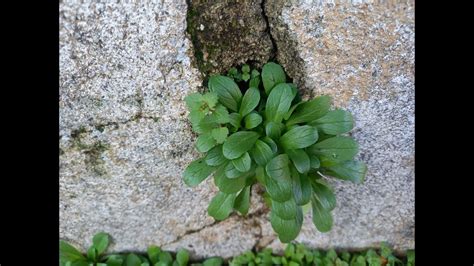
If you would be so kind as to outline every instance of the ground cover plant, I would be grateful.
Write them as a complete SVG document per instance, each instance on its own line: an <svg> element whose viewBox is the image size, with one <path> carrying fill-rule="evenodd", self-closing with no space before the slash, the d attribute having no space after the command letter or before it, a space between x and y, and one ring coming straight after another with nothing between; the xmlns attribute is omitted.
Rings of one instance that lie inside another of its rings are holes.
<svg viewBox="0 0 474 266"><path fill-rule="evenodd" d="M291 266L304 265L331 266L415 266L415 254L414 250L408 250L404 258L398 257L393 254L391 249L386 244L382 243L379 250L372 249L368 249L364 251L352 252L343 251L337 252L333 249L326 251L309 249L305 245L292 243L288 244L283 254L274 254L270 248L266 248L260 251L248 251L226 261L219 257L208 258L201 261L190 261L190 255L188 251L184 249L180 249L175 253L165 251L156 246L150 246L146 253L134 253L104 254L110 242L110 238L108 234L104 233L98 233L93 238L92 244L87 250L85 254L66 242L60 240L60 266L184 266L188 265L199 266L212 266L229 265L233 266L244 265L287 265Z"/></svg>
<svg viewBox="0 0 474 266"><path fill-rule="evenodd" d="M303 222L303 207L312 209L312 220L317 229L322 232L328 232L333 224L332 211L336 206L336 197L327 180L332 177L359 183L363 182L367 169L365 163L353 159L358 151L358 143L347 134L354 126L353 116L345 110L331 108L331 98L325 94L303 102L296 85L289 82L281 65L271 62L264 65L261 72L246 65L239 69L233 68L225 75L214 75L209 78L207 91L203 93L192 93L185 98L193 131L198 134L195 148L204 155L188 165L183 175L183 180L188 186L195 187L212 175L219 190L209 204L208 213L217 220L226 219L234 210L245 216L249 212L251 187L259 183L265 190L264 199L271 210L270 221L281 242L290 242L298 236Z"/></svg>

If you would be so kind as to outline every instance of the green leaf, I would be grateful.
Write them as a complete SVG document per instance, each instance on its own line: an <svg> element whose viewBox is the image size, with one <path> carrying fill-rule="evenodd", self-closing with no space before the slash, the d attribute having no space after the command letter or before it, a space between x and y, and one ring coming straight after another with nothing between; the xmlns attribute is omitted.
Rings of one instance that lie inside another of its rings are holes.
<svg viewBox="0 0 474 266"><path fill-rule="evenodd" d="M111 255L107 257L106 264L108 266L122 266L124 259L124 257L120 255Z"/></svg>
<svg viewBox="0 0 474 266"><path fill-rule="evenodd" d="M292 183L293 193L296 203L300 206L306 205L310 200L312 191L310 181L307 175L305 174L299 174L293 166L291 169L291 173Z"/></svg>
<svg viewBox="0 0 474 266"><path fill-rule="evenodd" d="M266 186L265 179L265 171L263 167L261 166L257 166L255 170L255 177L259 183L265 186Z"/></svg>
<svg viewBox="0 0 474 266"><path fill-rule="evenodd" d="M370 249L366 251L366 257L367 259L372 258L379 258L379 256L375 250L371 249Z"/></svg>
<svg viewBox="0 0 474 266"><path fill-rule="evenodd" d="M232 160L238 158L253 147L254 144L259 137L258 133L251 131L240 131L230 135L226 141L223 146L223 155L228 159Z"/></svg>
<svg viewBox="0 0 474 266"><path fill-rule="evenodd" d="M239 172L240 176L236 178L228 178L225 173L225 171L226 167L222 166L221 165L214 175L214 182L221 192L223 192L227 194L237 193L238 192L245 187L247 175L240 173Z"/></svg>
<svg viewBox="0 0 474 266"><path fill-rule="evenodd" d="M282 125L285 127L286 131L289 131L295 128L299 127L299 125L292 125L288 126Z"/></svg>
<svg viewBox="0 0 474 266"><path fill-rule="evenodd" d="M384 242L380 244L380 253L382 257L388 258L392 253L391 249L390 248L387 243Z"/></svg>
<svg viewBox="0 0 474 266"><path fill-rule="evenodd" d="M233 77L239 74L239 72L237 68L235 67L233 67L228 70L228 75L229 77Z"/></svg>
<svg viewBox="0 0 474 266"><path fill-rule="evenodd" d="M292 83L287 83L290 87L292 90L292 94L294 99L297 95L298 93L298 92L296 84Z"/></svg>
<svg viewBox="0 0 474 266"><path fill-rule="evenodd" d="M276 201L283 202L289 200L292 195L292 183L290 173L288 156L285 154L280 154L272 159L265 167L266 171L266 176L265 180L266 186L267 191L271 198Z"/></svg>
<svg viewBox="0 0 474 266"><path fill-rule="evenodd" d="M281 265L282 263L281 258L283 257L272 257L272 263L275 265Z"/></svg>
<svg viewBox="0 0 474 266"><path fill-rule="evenodd" d="M273 153L277 153L278 151L278 147L274 140L267 136L266 136L262 138L262 142L263 141L267 144L269 145L273 152Z"/></svg>
<svg viewBox="0 0 474 266"><path fill-rule="evenodd" d="M251 160L250 156L248 152L245 152L242 156L236 159L232 160L232 162L234 166L238 171L242 172L246 172L250 170L251 164Z"/></svg>
<svg viewBox="0 0 474 266"><path fill-rule="evenodd" d="M243 73L242 76L242 80L247 81L250 79L250 74L248 73Z"/></svg>
<svg viewBox="0 0 474 266"><path fill-rule="evenodd" d="M205 158L205 161L207 165L212 166L218 166L228 161L223 155L222 150L222 145L217 145L208 152Z"/></svg>
<svg viewBox="0 0 474 266"><path fill-rule="evenodd" d="M228 128L224 127L220 127L220 128L213 129L211 132L211 134L213 138L218 144L222 144L226 140L228 133L229 133Z"/></svg>
<svg viewBox="0 0 474 266"><path fill-rule="evenodd" d="M371 249L366 252L366 258L369 266L381 266L386 264L384 262L382 265L382 258L373 250Z"/></svg>
<svg viewBox="0 0 474 266"><path fill-rule="evenodd" d="M349 266L349 265L348 263L344 261L339 258L338 257L335 261L335 266Z"/></svg>
<svg viewBox="0 0 474 266"><path fill-rule="evenodd" d="M243 73L250 73L250 68L248 64L244 64L241 69Z"/></svg>
<svg viewBox="0 0 474 266"><path fill-rule="evenodd" d="M203 266L221 266L223 263L223 259L219 257L216 257L207 259L203 262Z"/></svg>
<svg viewBox="0 0 474 266"><path fill-rule="evenodd" d="M233 111L238 111L238 107L242 97L242 94L238 86L231 78L219 75L214 75L209 78L208 87L211 92L215 92L218 96L220 104L221 102L225 106Z"/></svg>
<svg viewBox="0 0 474 266"><path fill-rule="evenodd" d="M185 249L179 249L176 255L176 261L177 261L179 266L186 266L188 264L189 260L189 252Z"/></svg>
<svg viewBox="0 0 474 266"><path fill-rule="evenodd" d="M250 203L250 192L251 186L246 186L238 195L235 200L234 205L234 209L235 209L240 213L245 216L248 212Z"/></svg>
<svg viewBox="0 0 474 266"><path fill-rule="evenodd" d="M284 251L284 255L286 258L290 258L295 255L295 245L291 243L288 243Z"/></svg>
<svg viewBox="0 0 474 266"><path fill-rule="evenodd" d="M242 117L246 116L248 114L253 111L260 101L260 93L257 88L250 87L245 93L243 98L242 99L242 105L241 103L239 112Z"/></svg>
<svg viewBox="0 0 474 266"><path fill-rule="evenodd" d="M345 180L351 181L355 183L361 183L364 181L367 170L367 166L363 162L355 161L344 161L342 163L330 166L325 166L322 170L323 173L331 176Z"/></svg>
<svg viewBox="0 0 474 266"><path fill-rule="evenodd" d="M259 77L260 73L258 70L254 69L251 71L251 76L252 78ZM256 88L258 88L257 86Z"/></svg>
<svg viewBox="0 0 474 266"><path fill-rule="evenodd" d="M210 109L214 109L218 101L218 96L217 94L212 92L207 92L209 93L205 93L202 97L202 99L205 104Z"/></svg>
<svg viewBox="0 0 474 266"><path fill-rule="evenodd" d="M231 179L239 178L239 177L243 176L244 173L237 170L231 160L226 166L224 170L225 172L225 176Z"/></svg>
<svg viewBox="0 0 474 266"><path fill-rule="evenodd" d="M308 250L304 250L306 251L304 252L306 261L310 263L313 262L314 257L313 253Z"/></svg>
<svg viewBox="0 0 474 266"><path fill-rule="evenodd" d="M97 255L97 250L94 246L90 246L88 250L87 251L87 257L89 261L95 262L97 261L98 253Z"/></svg>
<svg viewBox="0 0 474 266"><path fill-rule="evenodd" d="M309 147L307 150L310 154L313 154L319 156L323 156L329 159L339 161L351 160L358 152L358 146L356 142L352 138L344 136L337 136L335 137L329 138L319 142Z"/></svg>
<svg viewBox="0 0 474 266"><path fill-rule="evenodd" d="M313 195L319 202L324 209L329 210L333 210L336 206L336 198L333 191L330 188L327 184L320 180L312 180L311 184L313 189L314 195Z"/></svg>
<svg viewBox="0 0 474 266"><path fill-rule="evenodd" d="M97 233L93 238L93 245L96 249L99 256L100 255L105 252L109 244L109 236L107 233L101 232L99 233Z"/></svg>
<svg viewBox="0 0 474 266"><path fill-rule="evenodd" d="M307 173L310 169L310 161L309 157L304 150L300 149L297 149L293 150L286 150L286 152L291 160L298 171L300 173Z"/></svg>
<svg viewBox="0 0 474 266"><path fill-rule="evenodd" d="M186 185L193 187L197 186L199 184L211 174L215 169L215 167L209 166L205 163L203 159L201 158L190 163L186 169L185 170L183 175L183 179Z"/></svg>
<svg viewBox="0 0 474 266"><path fill-rule="evenodd" d="M125 266L139 266L141 265L141 261L139 257L135 254L131 253L127 256L125 263Z"/></svg>
<svg viewBox="0 0 474 266"><path fill-rule="evenodd" d="M324 233L330 231L331 227L332 227L333 221L332 216L329 210L323 208L321 204L315 195L315 194L311 197L312 209L312 213L313 217L312 218L314 224L319 231Z"/></svg>
<svg viewBox="0 0 474 266"><path fill-rule="evenodd" d="M258 88L260 83L260 77L258 76L254 76L256 77L253 77L250 79L249 86L250 87Z"/></svg>
<svg viewBox="0 0 474 266"><path fill-rule="evenodd" d="M414 266L415 264L415 251L413 250L408 250L407 253L407 266L409 265Z"/></svg>
<svg viewBox="0 0 474 266"><path fill-rule="evenodd" d="M318 138L318 134L317 130L313 127L306 125L304 126L299 126L292 129L283 134L279 140L282 146L285 150L292 149L301 149L310 146L316 142Z"/></svg>
<svg viewBox="0 0 474 266"><path fill-rule="evenodd" d="M235 193L231 194L226 194L222 192L218 192L218 193L211 201L208 207L208 214L217 220L223 220L229 216L232 211L236 195Z"/></svg>
<svg viewBox="0 0 474 266"><path fill-rule="evenodd" d="M298 106L290 117L286 123L286 125L298 124L301 123L310 122L314 120L318 119L324 116L329 111L331 100L330 96L321 96L309 101L304 103Z"/></svg>
<svg viewBox="0 0 474 266"><path fill-rule="evenodd" d="M203 112L197 111L191 111L188 116L188 118L192 125L194 131L198 133L200 133L201 127L200 129L199 124L204 117L206 116Z"/></svg>
<svg viewBox="0 0 474 266"><path fill-rule="evenodd" d="M60 243L60 260L64 262L70 261L73 262L79 260L86 260L86 258L82 255L83 254L76 249L76 248L69 244L64 241L61 240Z"/></svg>
<svg viewBox="0 0 474 266"><path fill-rule="evenodd" d="M273 212L279 217L284 220L290 220L295 218L298 206L297 205L294 198L290 196L290 199L286 201L282 202L280 202L272 200L272 212Z"/></svg>
<svg viewBox="0 0 474 266"><path fill-rule="evenodd" d="M291 89L287 84L283 83L279 84L272 90L267 99L265 111L266 120L279 123L282 121L283 117L288 111L291 105L293 99L293 95Z"/></svg>
<svg viewBox="0 0 474 266"><path fill-rule="evenodd" d="M352 261L351 259L351 264L349 265L354 266L367 266L366 261L364 256L360 255L356 256L358 257L353 257Z"/></svg>
<svg viewBox="0 0 474 266"><path fill-rule="evenodd" d="M345 262L350 262L351 254L349 252L345 251L341 254L340 258L341 257Z"/></svg>
<svg viewBox="0 0 474 266"><path fill-rule="evenodd" d="M271 225L275 232L277 232L279 238L282 243L287 243L295 239L298 235L301 229L303 218L302 210L298 206L296 215L293 219L289 220L284 220L277 216L274 211L271 211L270 218Z"/></svg>
<svg viewBox="0 0 474 266"><path fill-rule="evenodd" d="M86 261L80 260L81 261L76 261L71 263L70 265L73 266L91 266L91 264Z"/></svg>
<svg viewBox="0 0 474 266"><path fill-rule="evenodd" d="M320 161L318 157L312 154L309 155L310 163L310 167L314 169L318 169L320 166Z"/></svg>
<svg viewBox="0 0 474 266"><path fill-rule="evenodd" d="M149 246L147 250L148 257L153 265L157 263L159 260L159 255L161 252L161 248L160 248L156 246L152 245L153 246Z"/></svg>
<svg viewBox="0 0 474 266"><path fill-rule="evenodd" d="M229 113L227 109L227 108L222 105L218 104L214 111L212 112L211 116L214 120L216 122L222 124L229 123L230 121Z"/></svg>
<svg viewBox="0 0 474 266"><path fill-rule="evenodd" d="M260 124L261 124L263 119L262 118L258 113L254 112L253 112L249 114L244 118L245 128L247 129L251 129L256 127Z"/></svg>
<svg viewBox="0 0 474 266"><path fill-rule="evenodd" d="M281 127L279 123L272 122L268 122L266 126L265 127L266 135L272 139L278 140L280 138L281 134Z"/></svg>
<svg viewBox="0 0 474 266"><path fill-rule="evenodd" d="M264 166L273 158L274 154L272 150L269 145L264 142L260 140L257 140L254 146L250 152L250 153L252 157L258 165L263 166Z"/></svg>
<svg viewBox="0 0 474 266"><path fill-rule="evenodd" d="M167 264L167 265L171 265L171 264L173 261L173 259L170 253L166 251L161 251L159 254L159 262L163 262Z"/></svg>
<svg viewBox="0 0 474 266"><path fill-rule="evenodd" d="M237 129L241 126L240 125L242 119L242 116L238 113L231 113L229 116L230 124L236 129Z"/></svg>
<svg viewBox="0 0 474 266"><path fill-rule="evenodd" d="M308 124L315 127L320 131L326 134L332 135L336 135L346 133L353 129L354 124L352 115L348 112L343 110L332 110L334 111L329 111L326 115L316 120L315 120Z"/></svg>
<svg viewBox="0 0 474 266"><path fill-rule="evenodd" d="M219 127L219 125L216 121L216 117L212 116L205 116L204 118L197 123L195 124L193 124L193 130L199 134L209 133L213 130L212 129Z"/></svg>
<svg viewBox="0 0 474 266"><path fill-rule="evenodd" d="M211 134L201 134L197 139L196 143L196 147L199 152L206 152L216 146L216 141Z"/></svg>
<svg viewBox="0 0 474 266"><path fill-rule="evenodd" d="M286 120L288 120L296 108L300 105L306 102L300 102L292 106L291 107L288 112L284 115L283 119Z"/></svg>
<svg viewBox="0 0 474 266"><path fill-rule="evenodd" d="M268 95L270 94L272 89L278 84L286 82L286 76L281 66L275 63L271 62L270 62L266 64L265 64L262 69L262 74L263 84L266 94Z"/></svg>
<svg viewBox="0 0 474 266"><path fill-rule="evenodd" d="M200 93L196 92L194 93L192 93L186 96L184 100L189 110L196 110L200 109L203 101L203 97Z"/></svg>

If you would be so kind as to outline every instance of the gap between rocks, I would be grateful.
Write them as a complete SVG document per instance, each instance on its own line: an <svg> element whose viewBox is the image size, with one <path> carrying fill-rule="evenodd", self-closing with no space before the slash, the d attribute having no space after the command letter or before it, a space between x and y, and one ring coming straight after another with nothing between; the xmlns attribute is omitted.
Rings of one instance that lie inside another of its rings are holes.
<svg viewBox="0 0 474 266"><path fill-rule="evenodd" d="M296 43L290 38L287 27L279 20L285 1L283 0L235 3L228 1L218 3L201 0L193 1L187 0L187 33L192 43L194 55L192 59L194 66L201 72L203 79L203 88L207 83L208 77L213 74L222 74L232 67L237 67L246 63L254 67L261 68L267 61L274 61L283 65L290 79L294 76L297 70L302 71L302 61L295 49ZM241 221L257 227L259 233L255 235L255 243L251 250L256 251L276 238L263 239L263 230L259 220L265 213L265 209L260 209L255 212L244 217L233 214ZM187 236L200 233L204 229L211 228L221 223L216 221L199 229L190 230L165 245L175 244ZM279 51L279 44L284 48Z"/></svg>
<svg viewBox="0 0 474 266"><path fill-rule="evenodd" d="M232 67L236 67L246 63L254 67L260 68L265 63L270 60L274 60L277 50L275 41L271 35L270 27L267 16L265 13L265 1L246 1L242 2L226 1L211 2L202 0L193 1L187 0L188 7L187 16L187 32L192 43L194 54L193 60L195 65L203 75L203 81L206 82L209 75L226 73Z"/></svg>

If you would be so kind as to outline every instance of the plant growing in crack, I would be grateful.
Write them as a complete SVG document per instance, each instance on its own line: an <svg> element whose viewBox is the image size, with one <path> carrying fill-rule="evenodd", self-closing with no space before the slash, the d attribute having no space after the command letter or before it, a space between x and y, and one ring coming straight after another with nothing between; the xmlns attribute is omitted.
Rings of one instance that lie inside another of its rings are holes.
<svg viewBox="0 0 474 266"><path fill-rule="evenodd" d="M331 211L336 207L336 198L330 185L325 181L329 176L358 183L363 182L367 169L366 165L353 159L358 151L358 144L346 134L353 128L353 119L350 113L341 109L330 110L331 100L329 96L320 96L308 101L302 101L295 84L288 83L284 71L280 65L270 62L263 66L261 75L257 70L250 71L247 65L240 74L237 69L229 71L228 76L215 75L210 77L208 84L209 91L204 94L194 93L187 96L185 100L190 111L189 118L193 129L199 136L196 142L197 151L205 153L203 157L192 162L186 169L183 176L184 181L188 186L195 187L213 173L215 185L221 190L211 201L208 208L208 213L217 220L224 220L235 210L244 216L248 213L250 202L250 193L252 185L259 183L264 187L266 202L271 209L270 221L281 242L288 242L295 239L300 232L303 220L303 208L312 208L312 221L320 232L326 232L331 229L333 222ZM236 82L246 85L242 92Z"/></svg>

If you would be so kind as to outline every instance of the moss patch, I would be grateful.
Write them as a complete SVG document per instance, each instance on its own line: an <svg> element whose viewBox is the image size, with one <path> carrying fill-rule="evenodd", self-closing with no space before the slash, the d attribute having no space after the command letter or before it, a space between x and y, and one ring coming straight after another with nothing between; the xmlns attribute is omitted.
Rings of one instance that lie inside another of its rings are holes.
<svg viewBox="0 0 474 266"><path fill-rule="evenodd" d="M246 62L253 62L254 66L260 67L272 57L273 47L265 19L262 10L261 1L255 1L188 1L187 26L187 30L193 43L195 62L200 71L204 74L205 81L210 74L223 73L233 66L244 64Z"/></svg>
<svg viewBox="0 0 474 266"><path fill-rule="evenodd" d="M86 157L85 162L87 167L96 174L100 176L106 175L106 170L104 164L105 163L102 157L102 154L109 149L109 145L100 140L96 141L86 141L85 139L87 132L85 128L81 127L71 133L73 148L75 148L82 152ZM61 155L61 148L60 153Z"/></svg>

